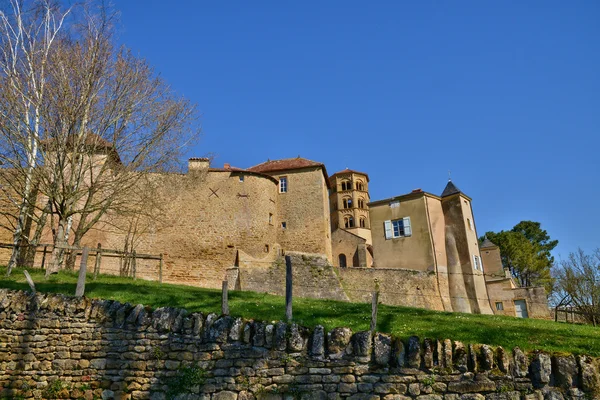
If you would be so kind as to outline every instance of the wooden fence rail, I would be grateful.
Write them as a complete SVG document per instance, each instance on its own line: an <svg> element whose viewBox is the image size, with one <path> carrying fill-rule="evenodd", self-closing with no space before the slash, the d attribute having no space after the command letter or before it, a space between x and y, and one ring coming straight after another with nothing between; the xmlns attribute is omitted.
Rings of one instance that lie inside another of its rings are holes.
<svg viewBox="0 0 600 400"><path fill-rule="evenodd" d="M154 260L159 261L158 266L158 274L157 279L161 284L163 280L163 272L164 254L157 255L138 253L134 250L130 252L120 250L103 248L99 242L97 248L87 248L87 255L95 256L95 264L93 273L94 281L101 270L102 259L105 257L114 258L119 258L122 264L124 260L128 260L130 268L129 275L135 279L137 278L137 260ZM44 269L47 261L47 254L51 254L54 248L64 249L77 256L84 256L84 247L80 247L68 245L56 245L49 243L41 243L37 245L24 244L26 245L16 245L19 247L35 247L36 253L42 252L41 269ZM0 248L11 249L15 246L10 243L0 243Z"/></svg>

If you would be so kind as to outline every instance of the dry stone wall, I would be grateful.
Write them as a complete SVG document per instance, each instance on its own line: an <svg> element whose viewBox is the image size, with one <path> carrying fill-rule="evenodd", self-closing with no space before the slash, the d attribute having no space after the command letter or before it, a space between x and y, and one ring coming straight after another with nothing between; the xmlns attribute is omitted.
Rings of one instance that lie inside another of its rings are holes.
<svg viewBox="0 0 600 400"><path fill-rule="evenodd" d="M0 398L149 399L305 399L465 400L470 399L598 399L599 376L595 361L585 356L552 356L542 353L527 355L517 348L511 351L485 345L477 346L444 340L410 338L401 340L382 333L354 332L347 328L338 328L327 332L320 326L310 329L291 323L255 321L213 314L191 313L181 309L165 308L152 309L111 301L0 290Z"/></svg>

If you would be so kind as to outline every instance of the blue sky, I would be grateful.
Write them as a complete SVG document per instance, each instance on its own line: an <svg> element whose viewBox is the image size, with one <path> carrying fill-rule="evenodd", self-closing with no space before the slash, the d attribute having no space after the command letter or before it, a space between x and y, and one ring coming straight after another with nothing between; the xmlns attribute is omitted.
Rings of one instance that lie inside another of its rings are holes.
<svg viewBox="0 0 600 400"><path fill-rule="evenodd" d="M478 232L506 230L522 220L540 221L551 237L561 241L554 255L563 257L580 247L589 251L600 246L600 2L594 1L346 1L226 1L119 1L115 4L122 13L118 39L148 61L173 88L196 103L201 113L202 139L186 156L214 155L216 167L226 162L244 168L272 159L300 156L325 163L330 174L347 167L369 173L372 201L406 193L418 188L440 195L451 171L454 183L472 198Z"/></svg>

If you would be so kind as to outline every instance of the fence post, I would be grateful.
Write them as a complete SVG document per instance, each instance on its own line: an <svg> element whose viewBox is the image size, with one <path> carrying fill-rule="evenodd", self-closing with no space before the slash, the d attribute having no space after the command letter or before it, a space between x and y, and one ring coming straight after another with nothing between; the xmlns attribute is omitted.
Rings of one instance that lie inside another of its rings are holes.
<svg viewBox="0 0 600 400"><path fill-rule="evenodd" d="M87 260L89 252L89 247L85 246L82 251L81 260L78 278L75 296L78 297L83 297L85 290L85 285L87 265Z"/></svg>
<svg viewBox="0 0 600 400"><path fill-rule="evenodd" d="M159 283L162 283L163 281L163 253L160 254L159 269Z"/></svg>
<svg viewBox="0 0 600 400"><path fill-rule="evenodd" d="M285 256L286 270L286 319L288 322L292 322L292 294L293 288L292 271L292 267L291 260L290 256Z"/></svg>
<svg viewBox="0 0 600 400"><path fill-rule="evenodd" d="M45 245L44 248L43 252L43 256L41 264L41 269L44 270L46 258L47 249L47 245Z"/></svg>
<svg viewBox="0 0 600 400"><path fill-rule="evenodd" d="M226 316L229 315L228 294L228 282L229 281L226 280L222 281L222 307L221 313Z"/></svg>
<svg viewBox="0 0 600 400"><path fill-rule="evenodd" d="M101 243L98 243L96 253L95 265L93 278L94 282L97 278L98 273L99 274L101 266L102 252L102 248Z"/></svg>
<svg viewBox="0 0 600 400"><path fill-rule="evenodd" d="M135 280L137 279L136 272L136 252L134 249L132 252L132 261L131 259L132 265L133 279Z"/></svg>
<svg viewBox="0 0 600 400"><path fill-rule="evenodd" d="M376 290L372 292L372 308L371 321L370 330L372 334L375 332L376 328L377 321L378 303L379 292L380 291Z"/></svg>
<svg viewBox="0 0 600 400"><path fill-rule="evenodd" d="M30 275L27 270L24 270L24 274L29 285L31 289L34 294L36 293L36 290L35 285Z"/></svg>

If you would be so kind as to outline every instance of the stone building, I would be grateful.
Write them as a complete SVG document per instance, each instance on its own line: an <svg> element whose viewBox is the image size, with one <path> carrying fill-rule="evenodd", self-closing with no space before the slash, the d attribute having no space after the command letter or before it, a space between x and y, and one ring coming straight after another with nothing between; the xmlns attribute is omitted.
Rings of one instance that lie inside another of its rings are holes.
<svg viewBox="0 0 600 400"><path fill-rule="evenodd" d="M379 288L381 301L387 304L413 306L445 311L513 315L525 305L527 314L521 312L519 316L539 316L543 313L545 294L541 288L518 288L510 278L488 279L489 270L500 275L493 247L484 247L480 253L470 199L450 181L440 196L420 190L387 199L371 201L369 194L369 176L365 173L347 169L328 176L325 164L299 157L287 159L272 160L244 169L225 164L222 168L214 168L206 158L190 158L187 174L154 174L149 178L156 190L157 215L135 215L136 232L131 230L132 221L120 215L107 214L83 240L81 245L95 247L101 242L103 249L123 249L123 243L133 243L137 253L164 254L163 281L220 289L222 279L228 279L233 288L282 294L285 280L284 254L291 256L299 296L370 302L371 290ZM123 259L102 257L102 273L125 274ZM158 263L139 261L136 276L146 279L158 279ZM52 242L52 231L47 227L43 242ZM0 262L8 260L9 250L1 249ZM7 234L2 241L10 242ZM42 257L38 253L37 266Z"/></svg>

